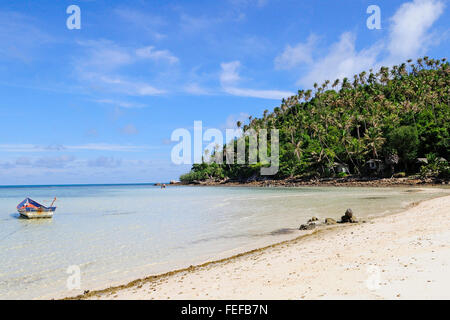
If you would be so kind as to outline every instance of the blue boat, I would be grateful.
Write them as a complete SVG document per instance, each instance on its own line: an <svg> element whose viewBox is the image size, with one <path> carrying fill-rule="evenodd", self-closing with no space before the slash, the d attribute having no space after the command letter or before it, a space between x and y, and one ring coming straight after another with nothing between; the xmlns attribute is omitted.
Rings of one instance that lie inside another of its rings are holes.
<svg viewBox="0 0 450 320"><path fill-rule="evenodd" d="M29 198L27 198L20 203L17 207L17 209L21 216L31 219L34 218L52 218L53 215L56 209L57 208L53 206L56 200L56 196L52 203L49 207L44 206L33 200Z"/></svg>

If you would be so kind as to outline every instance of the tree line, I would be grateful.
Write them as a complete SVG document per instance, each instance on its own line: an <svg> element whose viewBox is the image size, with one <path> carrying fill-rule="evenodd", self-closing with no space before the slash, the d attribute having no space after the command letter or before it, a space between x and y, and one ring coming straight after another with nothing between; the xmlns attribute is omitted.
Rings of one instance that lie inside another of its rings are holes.
<svg viewBox="0 0 450 320"><path fill-rule="evenodd" d="M244 123L238 121L237 126L246 132L252 129L258 132L262 129L279 129L279 170L275 177L276 179L344 176L348 174L367 176L419 175L423 177L436 177L448 179L450 175L448 161L450 154L450 111L449 100L450 68L446 58L438 59L423 57L414 62L410 60L402 64L391 67L382 67L376 72L371 69L357 74L352 78L337 79L333 82L327 80L322 84L314 84L313 89L299 90L297 94L283 100L272 112L266 109L261 117L251 117ZM237 139L219 149L213 150L211 158L206 158L203 163L193 165L191 172L180 177L182 182L191 182L195 180L219 179L245 180L250 178L259 179L259 168L267 164L261 162L254 164L216 164L212 159L224 156L227 148L236 147ZM238 139L249 139L244 135Z"/></svg>

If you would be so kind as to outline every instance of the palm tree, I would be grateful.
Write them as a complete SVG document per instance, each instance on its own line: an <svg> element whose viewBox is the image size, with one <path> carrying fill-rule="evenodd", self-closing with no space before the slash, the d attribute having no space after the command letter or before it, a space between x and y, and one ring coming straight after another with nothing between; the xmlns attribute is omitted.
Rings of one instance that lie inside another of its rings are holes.
<svg viewBox="0 0 450 320"><path fill-rule="evenodd" d="M308 89L305 94L305 100L307 101L311 98L312 90L310 89Z"/></svg>
<svg viewBox="0 0 450 320"><path fill-rule="evenodd" d="M340 79L336 79L333 84L332 87L333 88L337 87L339 85Z"/></svg>
<svg viewBox="0 0 450 320"><path fill-rule="evenodd" d="M274 110L274 114L275 112L276 116L279 116L281 114L281 110L280 107L275 107Z"/></svg>
<svg viewBox="0 0 450 320"><path fill-rule="evenodd" d="M382 133L380 129L376 126L374 126L368 129L364 135L364 139L366 143L367 147L372 153L372 155L374 159L378 159L378 151L380 150L384 143L386 139L382 137Z"/></svg>

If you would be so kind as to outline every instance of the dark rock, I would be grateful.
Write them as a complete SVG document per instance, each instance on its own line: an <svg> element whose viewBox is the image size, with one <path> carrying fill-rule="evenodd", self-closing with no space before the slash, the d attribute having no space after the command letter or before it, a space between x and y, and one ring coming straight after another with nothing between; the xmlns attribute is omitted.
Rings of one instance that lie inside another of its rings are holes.
<svg viewBox="0 0 450 320"><path fill-rule="evenodd" d="M358 221L356 217L354 216L350 218L347 216L345 215L341 217L341 219L340 223L357 223Z"/></svg>
<svg viewBox="0 0 450 320"><path fill-rule="evenodd" d="M350 208L346 210L345 215L346 216L349 218L352 218L353 214L353 212L351 208Z"/></svg>
<svg viewBox="0 0 450 320"><path fill-rule="evenodd" d="M337 224L337 221L331 218L326 218L325 220L325 224L330 225Z"/></svg>
<svg viewBox="0 0 450 320"><path fill-rule="evenodd" d="M357 219L353 214L352 208L351 210L350 208L346 210L345 215L341 217L341 219L340 223L357 223L358 221Z"/></svg>
<svg viewBox="0 0 450 320"><path fill-rule="evenodd" d="M320 220L316 217L312 217L312 218L308 220L308 223L314 222Z"/></svg>
<svg viewBox="0 0 450 320"><path fill-rule="evenodd" d="M302 224L299 228L299 230L311 230L315 228L316 226L316 224L314 223L309 223L307 224Z"/></svg>

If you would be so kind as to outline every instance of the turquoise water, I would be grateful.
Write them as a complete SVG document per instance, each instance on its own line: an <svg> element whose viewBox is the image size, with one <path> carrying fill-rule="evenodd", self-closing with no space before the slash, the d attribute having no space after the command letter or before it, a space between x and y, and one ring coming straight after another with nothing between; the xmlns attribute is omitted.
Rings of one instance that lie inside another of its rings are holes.
<svg viewBox="0 0 450 320"><path fill-rule="evenodd" d="M293 237L301 233L296 228L311 216L339 218L347 208L351 207L357 216L362 217L399 211L413 202L448 193L449 190L404 188L331 188L322 187L286 188L214 187L189 187L177 186L164 189L147 185L126 185L109 186L10 187L0 187L0 299L50 298L76 295L86 289L98 289L115 284L121 284L140 277L184 267L234 252L255 248L267 243L280 241L287 235L280 229L288 229ZM27 196L44 204L48 204L57 196L57 210L52 220L28 220L19 218L15 210L16 205ZM81 273L81 289L69 290L66 285L68 266L79 266Z"/></svg>

